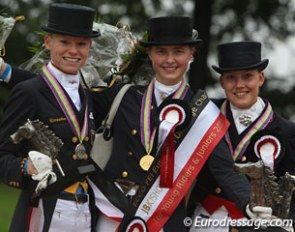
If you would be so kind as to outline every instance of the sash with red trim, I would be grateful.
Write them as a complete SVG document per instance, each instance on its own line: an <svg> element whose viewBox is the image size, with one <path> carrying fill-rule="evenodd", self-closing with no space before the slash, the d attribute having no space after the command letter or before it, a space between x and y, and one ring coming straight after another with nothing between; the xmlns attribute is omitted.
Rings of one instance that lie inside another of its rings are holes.
<svg viewBox="0 0 295 232"><path fill-rule="evenodd" d="M199 91L194 97L190 105L192 115L192 119L188 128L180 134L175 135L176 146L174 167L173 184L171 188L160 188L160 177L161 155L157 155L152 165L149 170L143 183L139 188L136 194L132 199L129 209L125 213L122 221L118 229L121 232L126 231L130 232L137 231L160 231L171 216L185 195L215 147L226 133L229 123L216 106L208 98L204 91Z"/></svg>

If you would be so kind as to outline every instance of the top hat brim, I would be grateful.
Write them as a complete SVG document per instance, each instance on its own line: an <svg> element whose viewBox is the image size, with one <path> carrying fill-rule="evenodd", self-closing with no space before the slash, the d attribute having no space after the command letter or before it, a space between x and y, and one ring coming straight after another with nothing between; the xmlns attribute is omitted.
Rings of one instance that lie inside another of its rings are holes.
<svg viewBox="0 0 295 232"><path fill-rule="evenodd" d="M226 71L231 71L242 70L246 70L255 69L264 70L267 66L269 62L269 60L267 59L265 59L260 62L252 65L245 66L229 67L218 67L214 65L212 65L212 68L217 72L220 74L221 74Z"/></svg>
<svg viewBox="0 0 295 232"><path fill-rule="evenodd" d="M190 45L194 46L198 45L202 43L202 40L200 39L196 39L198 40L193 40L181 41L177 40L173 41L174 40L164 41L139 41L140 44L145 47L153 46L158 45Z"/></svg>
<svg viewBox="0 0 295 232"><path fill-rule="evenodd" d="M100 36L100 32L98 31L92 31L92 33L87 33L89 34L83 33L85 34L81 33L74 33L66 31L61 30L57 30L57 29L46 26L41 26L42 30L46 31L44 32L59 34L71 36L78 37L92 38Z"/></svg>

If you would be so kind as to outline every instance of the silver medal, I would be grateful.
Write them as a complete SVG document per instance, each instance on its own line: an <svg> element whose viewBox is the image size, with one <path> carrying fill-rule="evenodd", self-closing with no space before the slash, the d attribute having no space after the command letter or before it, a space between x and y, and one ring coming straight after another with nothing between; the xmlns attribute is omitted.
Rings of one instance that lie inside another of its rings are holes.
<svg viewBox="0 0 295 232"><path fill-rule="evenodd" d="M85 147L82 143L80 143L76 146L75 151L75 156L78 157L76 158L80 160L82 159L86 159L87 157L87 155Z"/></svg>

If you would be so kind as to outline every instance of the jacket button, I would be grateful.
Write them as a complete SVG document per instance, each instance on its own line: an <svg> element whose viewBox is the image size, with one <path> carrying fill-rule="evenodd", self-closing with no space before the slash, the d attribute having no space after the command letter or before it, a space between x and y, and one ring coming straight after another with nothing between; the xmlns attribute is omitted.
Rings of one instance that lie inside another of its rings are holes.
<svg viewBox="0 0 295 232"><path fill-rule="evenodd" d="M133 154L130 150L127 154L129 155L127 156L133 156Z"/></svg>
<svg viewBox="0 0 295 232"><path fill-rule="evenodd" d="M131 132L131 135L136 135L137 134L137 130L135 129L134 128Z"/></svg>
<svg viewBox="0 0 295 232"><path fill-rule="evenodd" d="M247 160L246 156L242 156L241 161L244 162Z"/></svg>
<svg viewBox="0 0 295 232"><path fill-rule="evenodd" d="M219 187L218 186L215 190L216 193L219 194L222 192L221 188Z"/></svg>
<svg viewBox="0 0 295 232"><path fill-rule="evenodd" d="M77 143L78 142L78 138L77 137L73 137L72 140L73 143Z"/></svg>
<svg viewBox="0 0 295 232"><path fill-rule="evenodd" d="M128 176L128 172L127 171L123 171L122 173L122 177L124 177L124 178Z"/></svg>

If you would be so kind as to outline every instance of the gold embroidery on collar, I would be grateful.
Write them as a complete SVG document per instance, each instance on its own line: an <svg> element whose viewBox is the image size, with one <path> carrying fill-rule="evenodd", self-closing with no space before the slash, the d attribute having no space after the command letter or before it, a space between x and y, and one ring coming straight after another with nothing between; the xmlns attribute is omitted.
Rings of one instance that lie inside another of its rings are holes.
<svg viewBox="0 0 295 232"><path fill-rule="evenodd" d="M62 118L49 118L49 122L52 123L64 121L66 121L66 118L64 117L60 117Z"/></svg>

